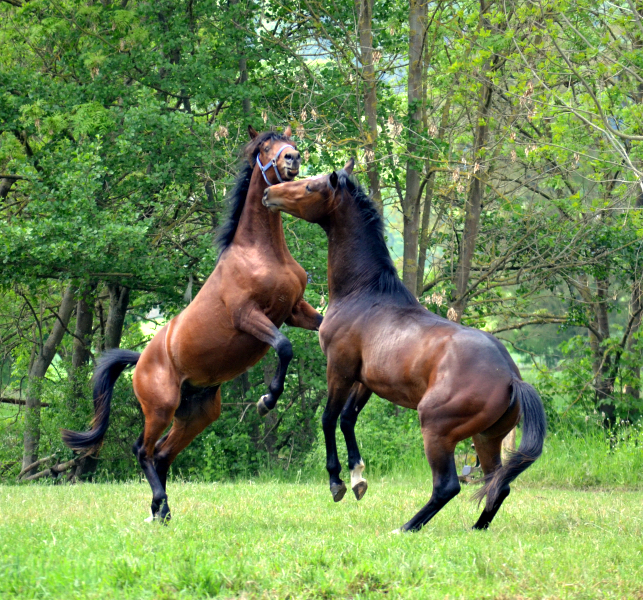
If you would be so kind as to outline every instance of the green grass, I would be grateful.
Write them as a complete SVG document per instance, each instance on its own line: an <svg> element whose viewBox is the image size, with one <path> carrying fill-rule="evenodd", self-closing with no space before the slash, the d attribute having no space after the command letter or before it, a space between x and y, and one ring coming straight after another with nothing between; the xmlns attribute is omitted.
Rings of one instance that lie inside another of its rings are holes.
<svg viewBox="0 0 643 600"><path fill-rule="evenodd" d="M412 480L371 478L368 493L359 504L348 494L342 503L334 504L325 483L242 482L223 484L170 483L168 490L174 518L168 527L143 522L150 499L148 484L119 484L0 487L0 598L182 599L201 598L498 598L643 598L643 492L545 489L518 483L488 532L476 532L469 529L478 515L468 486L420 534L394 535L390 534L427 501L431 487L427 477L415 476Z"/></svg>

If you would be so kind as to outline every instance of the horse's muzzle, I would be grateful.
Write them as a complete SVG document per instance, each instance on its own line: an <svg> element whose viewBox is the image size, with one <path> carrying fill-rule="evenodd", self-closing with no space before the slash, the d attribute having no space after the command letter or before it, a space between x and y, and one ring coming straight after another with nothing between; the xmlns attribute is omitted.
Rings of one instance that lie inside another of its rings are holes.
<svg viewBox="0 0 643 600"><path fill-rule="evenodd" d="M294 178L298 175L299 171L299 167L295 168L291 168L287 167L284 169L285 173L286 179L290 181L294 180Z"/></svg>

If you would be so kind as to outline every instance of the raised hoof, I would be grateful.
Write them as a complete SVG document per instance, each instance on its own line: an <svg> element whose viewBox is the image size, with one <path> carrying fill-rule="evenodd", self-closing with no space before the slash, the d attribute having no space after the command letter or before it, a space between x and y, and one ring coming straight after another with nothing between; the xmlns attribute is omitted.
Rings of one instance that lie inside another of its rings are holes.
<svg viewBox="0 0 643 600"><path fill-rule="evenodd" d="M271 409L266 405L266 401L269 397L269 395L263 395L259 400L257 403L257 409L260 416L265 416L269 413Z"/></svg>
<svg viewBox="0 0 643 600"><path fill-rule="evenodd" d="M347 490L346 485L342 482L341 484L332 484L330 487L334 502L338 502L342 500Z"/></svg>
<svg viewBox="0 0 643 600"><path fill-rule="evenodd" d="M353 493L354 491L355 496L358 501L362 499L367 490L368 486L366 480L362 480L352 487Z"/></svg>

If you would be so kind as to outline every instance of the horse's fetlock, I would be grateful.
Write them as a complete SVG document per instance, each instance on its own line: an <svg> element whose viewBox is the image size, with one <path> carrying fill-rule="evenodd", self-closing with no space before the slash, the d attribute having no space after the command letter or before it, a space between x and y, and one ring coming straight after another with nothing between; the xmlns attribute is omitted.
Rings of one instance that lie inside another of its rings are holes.
<svg viewBox="0 0 643 600"><path fill-rule="evenodd" d="M275 384L277 385L270 384L268 388L271 396L271 401L272 399L273 398L278 397L282 394L284 390L284 386L283 385ZM267 402L268 405L271 402Z"/></svg>

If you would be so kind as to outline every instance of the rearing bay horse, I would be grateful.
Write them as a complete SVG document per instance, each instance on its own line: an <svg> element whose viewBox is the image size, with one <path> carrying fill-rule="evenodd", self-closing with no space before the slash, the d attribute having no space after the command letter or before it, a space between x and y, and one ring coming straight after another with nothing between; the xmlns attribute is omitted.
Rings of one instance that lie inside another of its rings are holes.
<svg viewBox="0 0 643 600"><path fill-rule="evenodd" d="M80 450L99 447L108 426L111 397L116 379L127 366L136 365L132 386L145 415L145 429L132 448L153 490L152 518L168 519L170 515L166 492L166 480L169 467L179 453L201 432L219 417L221 409L220 384L236 377L258 362L272 346L277 352L280 364L267 392L257 404L262 415L274 407L283 390L287 368L292 356L292 343L277 329L284 323L317 331L323 319L303 298L308 276L286 247L280 214L265 209L261 201L265 189L281 180L290 181L298 174L301 162L300 154L290 139L291 131L289 126L282 135L272 132L259 134L249 127L251 141L245 148L245 162L231 196L231 213L219 236L221 251L216 267L192 302L157 333L141 354L121 349L103 354L94 374L94 398L95 414L91 431L83 433L63 431L63 440L71 448ZM160 437L173 420L169 434Z"/></svg>
<svg viewBox="0 0 643 600"><path fill-rule="evenodd" d="M331 491L336 501L342 498L347 488L339 476L341 470L336 449L335 433L338 417L347 443L352 488L359 500L367 489L362 475L363 465L354 435L355 420L373 392L398 405L418 410L427 458L433 473L433 492L429 501L401 530L417 531L461 490L453 454L457 443L472 436L485 476L485 484L476 496L487 501L474 529L486 529L510 491L509 484L541 455L546 429L545 409L534 387L522 381L517 367L504 346L493 335L448 321L425 309L401 283L385 243L381 218L371 200L350 177L354 163L350 160L341 172L274 186L264 192L264 205L320 225L328 235L329 305L320 330L320 344L327 357L328 402L322 418ZM501 459L501 442L523 414L523 433L520 447L503 466Z"/></svg>

